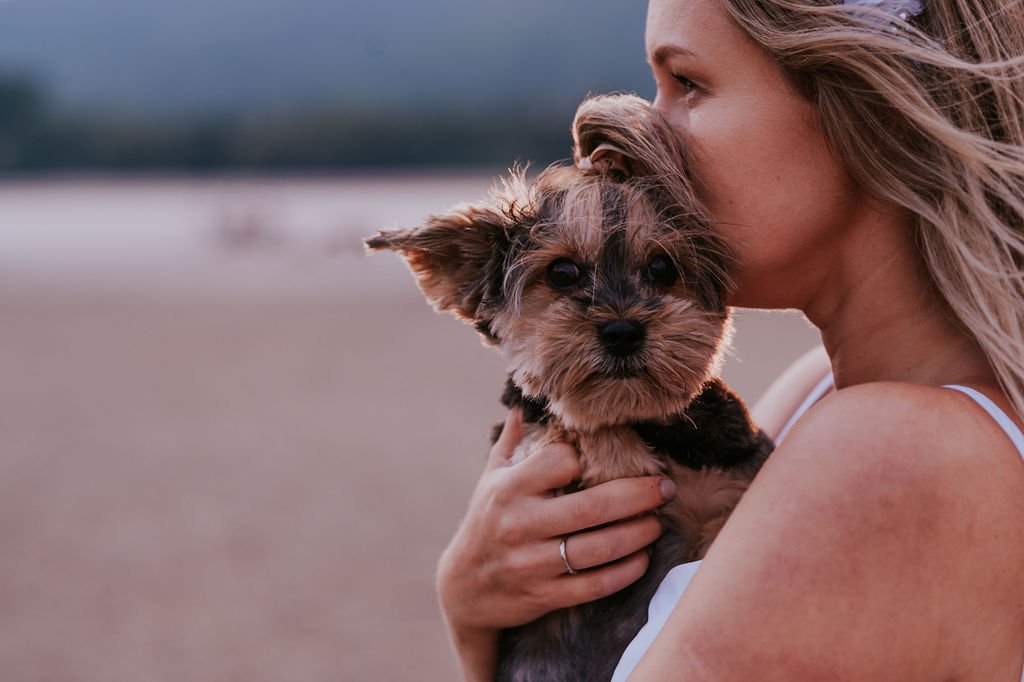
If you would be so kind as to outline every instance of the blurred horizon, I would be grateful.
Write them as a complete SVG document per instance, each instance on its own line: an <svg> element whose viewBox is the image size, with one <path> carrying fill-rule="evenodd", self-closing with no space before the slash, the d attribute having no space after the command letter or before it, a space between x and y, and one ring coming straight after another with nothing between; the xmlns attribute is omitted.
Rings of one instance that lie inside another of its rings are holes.
<svg viewBox="0 0 1024 682"><path fill-rule="evenodd" d="M532 0L514 4L445 0L432 3L375 4L318 0L221 0L213 4L192 0L170 4L141 0L95 0L86 5L68 0L0 0L0 171L103 170L355 169L506 166L517 160L545 164L570 155L569 125L577 104L589 93L626 91L648 96L654 92L643 52L644 3L604 2L599 10L582 0L554 3Z"/></svg>

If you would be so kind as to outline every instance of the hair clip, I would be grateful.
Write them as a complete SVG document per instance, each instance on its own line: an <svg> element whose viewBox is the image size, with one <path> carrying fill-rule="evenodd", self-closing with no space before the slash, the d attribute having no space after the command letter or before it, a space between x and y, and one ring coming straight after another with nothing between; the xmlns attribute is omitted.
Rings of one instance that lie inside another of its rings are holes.
<svg viewBox="0 0 1024 682"><path fill-rule="evenodd" d="M922 13L924 9L923 3L919 0L843 0L841 4L848 7L872 10L867 12L855 12L854 15L862 19L876 23L885 22L878 14L883 13L905 23ZM888 28L898 31L898 27L887 21Z"/></svg>

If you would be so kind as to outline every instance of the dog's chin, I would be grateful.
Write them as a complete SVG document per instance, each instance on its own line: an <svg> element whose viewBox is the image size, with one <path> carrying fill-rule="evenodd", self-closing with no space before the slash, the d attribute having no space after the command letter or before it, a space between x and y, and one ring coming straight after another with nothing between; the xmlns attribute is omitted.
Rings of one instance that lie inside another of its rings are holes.
<svg viewBox="0 0 1024 682"><path fill-rule="evenodd" d="M555 395L548 396L550 411L560 418L567 428L576 430L589 431L610 426L646 421L663 421L683 411L700 388L700 381L681 382L688 385L674 385L668 386L654 380L642 370L626 366L620 366L603 371Z"/></svg>

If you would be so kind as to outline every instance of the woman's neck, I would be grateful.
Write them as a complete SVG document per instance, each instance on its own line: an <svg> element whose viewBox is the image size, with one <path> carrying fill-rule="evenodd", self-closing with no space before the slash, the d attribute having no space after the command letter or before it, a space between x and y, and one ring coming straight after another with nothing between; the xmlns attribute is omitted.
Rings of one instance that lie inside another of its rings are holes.
<svg viewBox="0 0 1024 682"><path fill-rule="evenodd" d="M824 344L831 360L837 388L873 381L898 381L934 385L947 383L994 382L994 375L983 353L974 340L960 328L942 300L933 290L928 274L917 252L909 224L892 215L877 215L872 224L850 231L836 255L835 266L804 308L805 315L821 330Z"/></svg>

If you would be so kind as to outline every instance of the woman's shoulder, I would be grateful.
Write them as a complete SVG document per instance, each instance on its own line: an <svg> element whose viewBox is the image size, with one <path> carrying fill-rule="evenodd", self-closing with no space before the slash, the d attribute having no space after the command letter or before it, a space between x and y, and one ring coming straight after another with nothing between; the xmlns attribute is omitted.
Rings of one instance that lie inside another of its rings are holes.
<svg viewBox="0 0 1024 682"><path fill-rule="evenodd" d="M815 486L840 495L844 491L856 492L860 500L892 509L907 507L907 512L936 520L946 519L946 526L934 528L934 533L945 533L959 527L965 533L972 532L967 521L1003 521L1000 533L1016 532L1024 548L1024 461L1008 434L985 409L960 392L946 388L894 382L878 382L849 387L824 397L799 420L772 458L779 485L799 487L798 479L812 477ZM851 518L869 522L874 515L866 513ZM915 526L918 537L927 537L920 526Z"/></svg>
<svg viewBox="0 0 1024 682"><path fill-rule="evenodd" d="M972 623L976 627L955 629L945 645L966 651L1009 646L1017 657L1022 636L1018 614L1024 603L1024 463L1013 442L986 411L962 393L947 388L881 381L847 388L825 397L804 415L766 466L762 501L784 494L793 508L779 531L821 563L808 569L808 577L821 579L836 592L853 591L865 605L873 603L894 622L902 622L903 637L912 638L915 625L922 625L919 645L925 646L937 623ZM994 626L1014 630L1014 637L998 643L988 638ZM856 588L848 573L869 576L867 583ZM920 619L922 606L929 608L932 621ZM841 557L841 570L828 557ZM886 611L897 603L906 611Z"/></svg>
<svg viewBox="0 0 1024 682"><path fill-rule="evenodd" d="M810 409L764 466L711 549L667 628L669 640L687 643L688 654L722 679L742 679L742 669L779 672L760 679L815 679L833 676L855 679L1000 679L1019 659L1023 629L1018 615L1024 604L1024 469L1000 430L987 427L955 391L902 384L873 384L837 391Z"/></svg>
<svg viewBox="0 0 1024 682"><path fill-rule="evenodd" d="M897 382L873 382L842 389L826 396L807 411L790 432L783 453L809 447L816 450L823 441L834 445L835 456L848 462L847 454L861 453L851 464L875 454L880 464L930 475L965 467L980 469L996 467L1019 473L1024 483L1024 461L1012 438L1011 431L1019 431L1019 422L1010 419L1009 431L998 423L995 411L991 412L963 392L949 388ZM1008 403L991 385L973 394L995 398L990 403L1008 419Z"/></svg>

